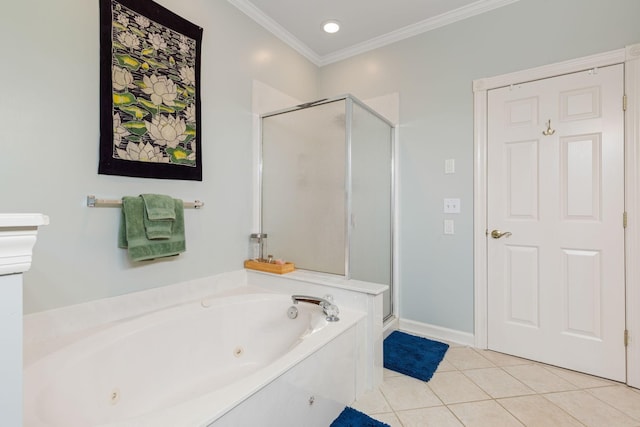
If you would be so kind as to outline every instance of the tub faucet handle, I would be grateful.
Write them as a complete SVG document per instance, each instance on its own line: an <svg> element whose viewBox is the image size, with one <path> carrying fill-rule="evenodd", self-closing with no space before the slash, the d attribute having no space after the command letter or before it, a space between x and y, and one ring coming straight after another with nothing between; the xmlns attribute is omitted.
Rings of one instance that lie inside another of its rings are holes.
<svg viewBox="0 0 640 427"><path fill-rule="evenodd" d="M330 294L325 294L323 298L331 304L334 304L334 297Z"/></svg>
<svg viewBox="0 0 640 427"><path fill-rule="evenodd" d="M337 306L333 304L332 304L327 307L324 308L324 313L325 313L327 317L326 318L327 321L334 322L339 320L338 313L339 315L339 310Z"/></svg>

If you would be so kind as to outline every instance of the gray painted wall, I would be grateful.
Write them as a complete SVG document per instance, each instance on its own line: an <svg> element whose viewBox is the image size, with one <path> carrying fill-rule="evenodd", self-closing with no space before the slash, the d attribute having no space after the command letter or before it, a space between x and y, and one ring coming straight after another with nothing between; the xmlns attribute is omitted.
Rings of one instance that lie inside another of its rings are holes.
<svg viewBox="0 0 640 427"><path fill-rule="evenodd" d="M320 72L320 97L349 92L362 99L395 92L400 93L399 190L399 301L401 318L473 333L473 80L511 72L616 49L640 42L640 2L636 0L522 0L508 6L322 68ZM458 215L442 214L444 197L461 199L462 213ZM443 236L443 221L447 217L455 220L455 236ZM444 175L444 160L456 159L456 174Z"/></svg>
<svg viewBox="0 0 640 427"><path fill-rule="evenodd" d="M98 0L23 0L6 5L0 15L0 47L5 59L0 71L2 94L0 98L0 146L2 150L0 157L0 212L40 212L50 216L51 224L39 233L31 270L24 275L24 306L27 313L118 295L239 269L248 252L248 236L252 229L252 83L255 79L300 99L316 99L317 68L224 0L158 0L160 4L204 28L202 64L202 149L204 178L202 182L146 179L97 175L99 126L99 25ZM207 205L200 211L186 210L187 252L176 258L146 263L131 264L124 250L116 248L120 210L113 208L86 208L86 194L115 199L145 193L164 193L187 200L201 199Z"/></svg>
<svg viewBox="0 0 640 427"><path fill-rule="evenodd" d="M51 216L51 223L39 233L32 268L24 277L25 313L33 312L151 288L241 268L252 226L252 148L251 85L254 78L298 99L307 100L349 92L362 99L400 92L401 137L399 162L400 212L400 314L403 318L463 331L473 331L472 222L472 80L610 50L640 41L639 0L522 0L514 4L326 67L319 70L224 0L162 0L157 2L204 28L202 86L204 182L150 180L97 175L98 149L98 2L78 0L27 0L13 3L0 15L0 46L11 64L0 69L3 86L0 108L3 130L0 134L1 212L41 212ZM124 251L116 248L119 209L84 207L87 193L111 199L144 192L168 193L187 200L202 199L207 205L202 211L187 211L187 252L175 259L138 265L130 264ZM456 235L442 236L442 198L461 197L463 213L455 216ZM456 158L457 174L443 175L444 159Z"/></svg>

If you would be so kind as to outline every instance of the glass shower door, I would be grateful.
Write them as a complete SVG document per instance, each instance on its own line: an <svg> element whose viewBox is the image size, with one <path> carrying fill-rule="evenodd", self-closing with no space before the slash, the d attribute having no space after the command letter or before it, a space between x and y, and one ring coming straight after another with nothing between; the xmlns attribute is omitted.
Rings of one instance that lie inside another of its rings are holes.
<svg viewBox="0 0 640 427"><path fill-rule="evenodd" d="M390 290L392 283L392 253L393 195L392 154L393 128L371 112L354 102L352 110L351 141L351 210L349 267L352 279L360 280L389 285ZM386 291L383 300L385 317L392 313L392 300L390 291Z"/></svg>
<svg viewBox="0 0 640 427"><path fill-rule="evenodd" d="M262 125L262 231L268 234L269 247L275 257L293 261L298 268L341 275L346 275L345 264L346 242L346 158L345 99L308 108L296 110L263 118Z"/></svg>
<svg viewBox="0 0 640 427"><path fill-rule="evenodd" d="M268 234L269 252L275 257L294 262L297 268L339 275L354 279L393 286L393 128L390 124L354 98L348 96L302 108L295 108L266 115L262 119L262 232ZM392 291L384 293L383 304L385 318L392 314Z"/></svg>

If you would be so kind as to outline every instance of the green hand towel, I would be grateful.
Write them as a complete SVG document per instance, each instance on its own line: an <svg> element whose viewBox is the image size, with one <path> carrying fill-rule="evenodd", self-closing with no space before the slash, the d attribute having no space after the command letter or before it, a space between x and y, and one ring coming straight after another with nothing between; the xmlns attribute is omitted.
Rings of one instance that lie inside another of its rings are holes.
<svg viewBox="0 0 640 427"><path fill-rule="evenodd" d="M165 220L170 219L172 220L176 218L174 199L167 195L151 194L141 194L140 196L144 201L148 217L151 220Z"/></svg>
<svg viewBox="0 0 640 427"><path fill-rule="evenodd" d="M151 194L141 194L140 196L144 202L144 214L143 218L145 230L148 239L154 240L157 239L167 239L171 237L173 223L176 217L174 204L174 200L170 197L165 195Z"/></svg>
<svg viewBox="0 0 640 427"><path fill-rule="evenodd" d="M118 244L120 248L128 248L128 254L132 261L139 261L171 256L178 255L186 250L183 202L177 198L173 200L174 205L175 217L171 231L171 235L168 239L156 240L151 240L147 238L144 226L144 203L142 197L123 197L123 202L122 215L118 238Z"/></svg>

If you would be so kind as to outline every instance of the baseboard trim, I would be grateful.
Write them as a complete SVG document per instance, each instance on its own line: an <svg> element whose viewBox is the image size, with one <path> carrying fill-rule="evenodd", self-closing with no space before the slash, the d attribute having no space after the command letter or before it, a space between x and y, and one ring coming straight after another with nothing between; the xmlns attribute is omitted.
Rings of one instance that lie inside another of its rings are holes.
<svg viewBox="0 0 640 427"><path fill-rule="evenodd" d="M399 329L403 331L428 338L443 340L451 343L474 347L475 345L475 339L474 334L423 323L405 319L399 319Z"/></svg>

